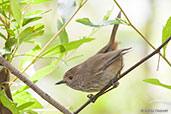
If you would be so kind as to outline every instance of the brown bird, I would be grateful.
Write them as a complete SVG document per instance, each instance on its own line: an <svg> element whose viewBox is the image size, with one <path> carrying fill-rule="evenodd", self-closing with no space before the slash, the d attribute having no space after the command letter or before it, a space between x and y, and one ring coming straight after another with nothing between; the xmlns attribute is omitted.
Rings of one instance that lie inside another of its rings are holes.
<svg viewBox="0 0 171 114"><path fill-rule="evenodd" d="M123 67L123 55L131 48L116 50L117 46L117 42L116 44L115 39L116 34L119 24L115 24L113 28L113 29L109 43L94 55L86 60L86 61L72 68L66 72L62 80L56 83L56 85L60 84L64 84L63 83L76 90L78 90L86 92L96 92L100 90L105 86L113 79L118 76L118 72L120 72ZM122 17L121 16L121 12L120 12L117 17L118 18Z"/></svg>

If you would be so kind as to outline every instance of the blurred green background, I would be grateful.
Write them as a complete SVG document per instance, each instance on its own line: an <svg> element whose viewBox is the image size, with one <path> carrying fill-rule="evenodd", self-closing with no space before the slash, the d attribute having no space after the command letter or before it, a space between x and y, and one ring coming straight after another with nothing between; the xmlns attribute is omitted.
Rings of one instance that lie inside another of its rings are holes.
<svg viewBox="0 0 171 114"><path fill-rule="evenodd" d="M99 98L94 104L91 104L84 109L80 114L140 114L142 109L146 110L149 109L167 109L170 114L171 112L171 91L167 89L157 86L152 85L144 82L141 80L148 78L155 78L159 79L162 83L166 84L171 85L171 72L170 68L162 58L160 60L159 69L157 72L158 54L151 58L151 59L144 63L119 81L120 83L119 87L112 91ZM95 38L95 40L89 43L83 44L80 48L69 53L70 57L83 54L84 56L73 60L65 64L61 61L57 66L56 69L47 76L37 82L38 86L49 94L63 105L69 108L73 111L77 110L82 104L86 102L88 98L85 96L90 93L86 93L74 90L66 86L67 85L56 86L54 82L61 80L65 72L70 68L82 62L94 54L108 42L111 34L112 26L103 27L91 37ZM161 44L162 30L167 20L171 15L171 0L124 0L118 1L134 25L147 37L149 41L157 47ZM107 0L103 1L97 0L89 0L78 13L71 22L66 28L69 36L69 40L71 41L80 39L80 37L88 35L91 32L92 28L83 25L79 23L75 22L76 19L86 17L90 18L94 22L99 22L103 17L107 11L114 7L114 10L110 18L113 19L117 16L119 10L113 1L114 0ZM142 58L153 50L146 43L132 28L125 25L120 25L119 30L117 34L117 39L120 43L119 48L123 48L132 47L132 51L124 56L124 60L125 66L123 70L124 71L133 65ZM38 5L33 5L29 6L26 10L28 12L34 11L36 9L46 9L44 10L52 9L49 13L45 14L41 21L45 24L45 33L42 37L38 39L43 45L56 33L57 29L57 19L58 15L57 10L57 0L51 0L53 1ZM35 93L29 90L43 105L45 108L36 111L41 114L59 114L61 113L42 99ZM29 69L28 68L27 74L33 74L37 70L49 64L53 59L42 59ZM19 50L20 53L25 53L30 50L27 48L33 45L29 44L23 44ZM171 45L168 45L166 52L166 56L169 61L171 61L171 55L170 51L171 49ZM22 57L16 57L13 61L14 66L18 66L20 61ZM57 39L52 43L55 44L60 41ZM125 20L124 16L121 17ZM148 114L145 111L144 114Z"/></svg>

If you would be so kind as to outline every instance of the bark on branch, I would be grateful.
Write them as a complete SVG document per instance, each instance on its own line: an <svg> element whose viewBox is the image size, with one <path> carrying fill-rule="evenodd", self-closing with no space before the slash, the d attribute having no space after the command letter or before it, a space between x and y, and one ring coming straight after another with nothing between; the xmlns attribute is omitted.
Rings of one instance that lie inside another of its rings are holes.
<svg viewBox="0 0 171 114"><path fill-rule="evenodd" d="M72 114L72 112L56 101L54 100L56 99L54 99L42 90L34 83L31 81L26 77L11 64L1 56L0 57L0 63L8 69L9 69L9 71L17 77L26 84L32 89L40 96L50 104L57 108L58 110L65 114Z"/></svg>

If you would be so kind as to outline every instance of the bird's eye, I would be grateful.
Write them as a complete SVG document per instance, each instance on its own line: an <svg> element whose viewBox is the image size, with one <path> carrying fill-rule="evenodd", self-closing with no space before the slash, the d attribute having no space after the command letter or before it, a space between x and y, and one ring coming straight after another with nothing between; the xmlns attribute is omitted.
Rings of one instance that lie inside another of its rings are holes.
<svg viewBox="0 0 171 114"><path fill-rule="evenodd" d="M73 79L73 76L71 76L67 77L71 80Z"/></svg>

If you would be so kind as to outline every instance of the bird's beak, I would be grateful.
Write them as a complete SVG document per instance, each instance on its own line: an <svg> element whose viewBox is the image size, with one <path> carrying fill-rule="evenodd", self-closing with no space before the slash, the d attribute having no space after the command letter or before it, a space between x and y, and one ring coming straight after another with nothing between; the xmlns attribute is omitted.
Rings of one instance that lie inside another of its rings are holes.
<svg viewBox="0 0 171 114"><path fill-rule="evenodd" d="M67 82L63 80L60 81L54 84L56 85L63 84Z"/></svg>

